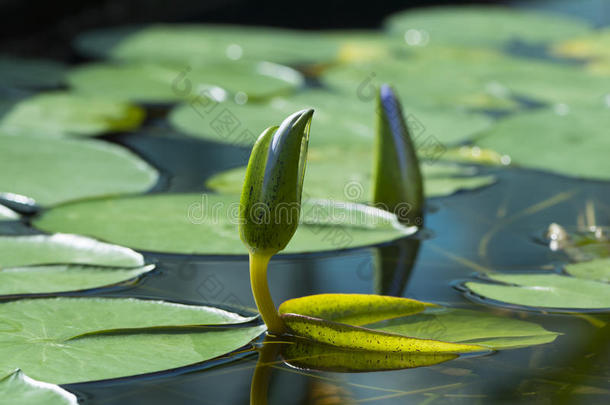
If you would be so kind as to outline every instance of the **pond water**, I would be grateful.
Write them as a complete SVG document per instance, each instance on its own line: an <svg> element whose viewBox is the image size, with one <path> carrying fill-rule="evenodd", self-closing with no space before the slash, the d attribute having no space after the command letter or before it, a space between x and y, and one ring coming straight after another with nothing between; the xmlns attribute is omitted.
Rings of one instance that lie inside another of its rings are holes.
<svg viewBox="0 0 610 405"><path fill-rule="evenodd" d="M508 314L507 310L468 299L453 287L458 280L490 270L556 270L554 265L567 258L550 250L540 239L551 221L574 228L594 215L598 224L610 223L610 190L605 183L570 179L528 170L487 168L500 179L494 186L429 201L425 229L416 237L403 238L381 246L328 253L277 256L270 262L269 281L275 302L310 294L329 292L393 294L465 308ZM603 315L551 315L516 309L509 316L535 321L549 330L564 333L553 343L528 348L504 351L476 358L465 357L430 367L371 373L334 373L297 370L279 362L271 373L268 398L270 404L302 403L321 404L340 403L413 404L444 403L511 403L516 401L538 403L605 403L610 392L607 382L610 375L609 326L602 326L610 317ZM91 404L145 403L150 404L244 404L249 402L250 383L257 359L256 351L240 350L221 359L181 369L148 376L66 386L70 391L77 392ZM136 286L104 292L105 296L132 296L217 305L250 314L255 307L250 291L247 256L190 256L147 253L147 259L158 264L154 275L146 277ZM151 121L153 132L109 136L107 140L125 145L151 162L165 173L154 192L204 192L204 180L215 172L245 163L247 151L170 134Z"/></svg>

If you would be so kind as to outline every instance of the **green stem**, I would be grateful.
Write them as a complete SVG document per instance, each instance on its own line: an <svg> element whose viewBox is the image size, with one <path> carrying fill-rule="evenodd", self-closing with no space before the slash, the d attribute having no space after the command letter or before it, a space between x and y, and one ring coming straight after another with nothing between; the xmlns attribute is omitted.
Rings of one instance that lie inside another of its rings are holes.
<svg viewBox="0 0 610 405"><path fill-rule="evenodd" d="M267 255L254 253L250 253L250 276L252 292L258 309L264 322L267 326L268 332L272 334L279 335L285 333L286 329L283 321L280 317L274 304L269 291L267 277L267 271L268 265L271 255Z"/></svg>

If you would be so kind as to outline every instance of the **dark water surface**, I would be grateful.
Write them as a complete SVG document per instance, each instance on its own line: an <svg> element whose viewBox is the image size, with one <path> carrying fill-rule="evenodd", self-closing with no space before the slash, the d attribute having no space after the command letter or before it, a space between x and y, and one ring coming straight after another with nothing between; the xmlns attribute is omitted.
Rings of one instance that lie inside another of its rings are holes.
<svg viewBox="0 0 610 405"><path fill-rule="evenodd" d="M270 262L269 283L276 303L304 295L329 292L395 294L457 307L499 313L539 323L547 329L563 333L554 343L529 348L504 351L481 357L461 358L435 366L395 371L368 373L333 373L296 370L280 363L273 371L269 388L269 404L336 404L361 403L388 404L477 404L522 402L547 404L564 403L607 403L610 391L609 326L601 327L608 315L552 315L520 310L510 311L468 299L453 287L456 281L470 277L476 272L530 270L558 271L557 264L567 259L540 242L543 231L553 221L570 228L582 225L594 212L597 225L610 224L610 189L606 183L571 179L528 170L482 168L498 177L498 184L478 190L430 201L424 231L417 237L404 238L381 246L326 253L277 256ZM245 404L249 403L250 383L257 358L256 352L235 355L170 372L106 382L74 384L66 387L80 394L87 404ZM190 256L147 253L147 260L157 263L158 270L135 286L103 293L108 296L132 296L165 299L222 306L248 315L255 307L250 291L247 256ZM165 175L154 192L203 192L206 178L216 172L245 163L249 151L184 137L156 127L154 133L115 135L106 139L127 146L162 170ZM312 395L337 400L333 402L314 401Z"/></svg>

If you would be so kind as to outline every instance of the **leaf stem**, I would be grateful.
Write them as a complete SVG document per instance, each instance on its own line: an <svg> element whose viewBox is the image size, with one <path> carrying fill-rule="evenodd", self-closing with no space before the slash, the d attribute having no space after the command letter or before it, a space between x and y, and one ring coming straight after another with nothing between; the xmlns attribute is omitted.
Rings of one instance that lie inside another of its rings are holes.
<svg viewBox="0 0 610 405"><path fill-rule="evenodd" d="M250 276L252 292L258 309L264 322L267 326L268 332L275 335L279 335L285 333L286 329L283 321L280 317L271 297L270 292L268 287L267 272L268 265L271 255L259 254L251 252L249 257L250 269Z"/></svg>

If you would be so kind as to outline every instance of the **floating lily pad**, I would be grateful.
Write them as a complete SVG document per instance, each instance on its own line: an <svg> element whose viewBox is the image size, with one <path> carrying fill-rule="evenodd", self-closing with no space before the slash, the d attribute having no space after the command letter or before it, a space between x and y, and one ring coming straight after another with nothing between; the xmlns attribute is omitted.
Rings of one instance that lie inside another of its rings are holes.
<svg viewBox="0 0 610 405"><path fill-rule="evenodd" d="M204 194L165 194L123 198L102 199L63 205L48 211L35 221L35 226L46 231L59 230L88 235L141 250L190 254L246 254L247 250L239 238L237 227L238 221L239 197L228 195ZM413 232L413 228L406 228L398 224L395 215L358 204L313 200L303 203L301 225L283 253L309 252L342 249L370 245L392 240Z"/></svg>
<svg viewBox="0 0 610 405"><path fill-rule="evenodd" d="M101 242L83 236L66 234L48 235L6 236L0 236L0 268L55 264L84 264L104 266L127 267L139 267L145 263L142 255L128 248Z"/></svg>
<svg viewBox="0 0 610 405"><path fill-rule="evenodd" d="M158 175L154 169L130 152L118 146L97 141L38 137L40 136L0 136L0 193L13 193L33 198L38 205L49 205L80 198L121 193L133 193L146 191L156 183Z"/></svg>
<svg viewBox="0 0 610 405"><path fill-rule="evenodd" d="M144 63L126 64L93 64L76 68L68 73L68 83L79 93L113 99L157 103L164 103L185 100L200 104L204 103L205 96L211 95L219 100L230 95L254 99L289 93L304 83L301 74L288 67L267 62L242 62L209 63L202 65L179 65Z"/></svg>
<svg viewBox="0 0 610 405"><path fill-rule="evenodd" d="M363 202L370 201L371 193L372 151L363 149L321 148L309 148L307 170L305 178L303 195L307 197ZM477 175L477 170L473 168L437 163L422 165L424 180L424 192L427 197L437 197L450 195L460 190L470 190L493 184L495 180L494 176L487 175L483 176ZM236 194L241 192L245 171L244 166L222 172L211 177L206 184L210 188L216 191L227 194Z"/></svg>
<svg viewBox="0 0 610 405"><path fill-rule="evenodd" d="M414 47L441 44L496 47L506 45L512 42L521 42L537 44L571 38L588 33L591 29L585 21L561 15L511 9L506 7L479 6L469 7L438 7L418 10L401 12L391 16L386 20L385 24L389 32L404 38L406 42Z"/></svg>
<svg viewBox="0 0 610 405"><path fill-rule="evenodd" d="M184 366L214 358L245 345L265 330L263 326L232 328L204 328L199 325L225 325L243 323L252 319L211 307L182 305L168 302L130 299L84 298L53 298L49 299L19 300L0 304L0 372L19 368L33 378L51 383L62 384L122 377L160 371Z"/></svg>
<svg viewBox="0 0 610 405"><path fill-rule="evenodd" d="M338 66L323 72L322 81L332 90L340 90L361 100L372 104L379 87L383 82L392 85L397 91L405 107L425 107L439 110L448 109L471 109L513 111L520 107L519 103L511 98L510 94L504 87L485 77L478 71L486 72L511 61L509 57L493 50L454 48L435 48L427 52L420 53L403 61L389 60L364 62Z"/></svg>
<svg viewBox="0 0 610 405"><path fill-rule="evenodd" d="M151 271L156 266L152 265L132 268L108 267L85 265L70 265L58 264L56 265L46 265L4 268L0 269L0 295L12 295L45 294L92 289L116 284L137 278Z"/></svg>
<svg viewBox="0 0 610 405"><path fill-rule="evenodd" d="M69 93L45 93L27 99L15 105L7 114L0 118L0 126L5 134L18 134L22 133L45 136L50 135L96 135L106 132L134 129L138 127L144 118L145 113L141 108L125 103Z"/></svg>
<svg viewBox="0 0 610 405"><path fill-rule="evenodd" d="M465 288L476 295L502 303L535 308L566 310L574 311L592 309L610 309L610 284L584 279L553 274L490 274L489 279L503 284L471 281L464 283Z"/></svg>
<svg viewBox="0 0 610 405"><path fill-rule="evenodd" d="M30 378L18 370L4 377L0 377L0 405L78 405L77 397L73 394L56 385L34 380Z"/></svg>
<svg viewBox="0 0 610 405"><path fill-rule="evenodd" d="M427 308L424 312L368 326L374 329L425 339L433 339L454 342L476 344L488 347L492 349L511 349L552 342L559 334L547 330L535 323L494 315L479 311L447 308Z"/></svg>
<svg viewBox="0 0 610 405"><path fill-rule="evenodd" d="M242 59L251 60L265 60L282 63L327 62L336 59L340 46L337 42L319 33L264 27L251 27L224 25L179 25L161 24L144 27L123 27L97 30L80 35L75 44L80 51L88 55L131 61L159 61L183 63L193 63L215 61L230 61Z"/></svg>
<svg viewBox="0 0 610 405"><path fill-rule="evenodd" d="M2 205L0 205L0 221L5 220L16 220L20 218L19 214L9 208Z"/></svg>
<svg viewBox="0 0 610 405"><path fill-rule="evenodd" d="M555 55L578 59L610 59L610 30L609 28L594 31L586 35L575 38L568 38L553 45L552 51Z"/></svg>
<svg viewBox="0 0 610 405"><path fill-rule="evenodd" d="M610 258L606 258L602 259L598 259L590 261L565 265L565 271L569 274L576 277L586 279L594 280L608 283L610 280Z"/></svg>
<svg viewBox="0 0 610 405"><path fill-rule="evenodd" d="M530 168L545 170L569 176L605 180L610 179L610 160L608 160L606 151L610 150L610 138L607 133L607 129L610 125L610 109L577 108L572 110L560 111L545 110L520 114L503 120L491 129L488 134L476 143L482 147L491 149L501 154L509 155L513 163Z"/></svg>
<svg viewBox="0 0 610 405"><path fill-rule="evenodd" d="M62 84L64 78L66 67L62 64L55 61L39 59L26 59L8 56L0 56L0 87L32 88L32 89L56 87Z"/></svg>
<svg viewBox="0 0 610 405"><path fill-rule="evenodd" d="M170 115L170 122L178 129L187 134L224 143L251 146L261 132L275 122L280 122L290 113L307 108L313 108L315 112L315 119L312 126L311 146L336 145L372 145L374 141L375 103L371 100L362 99L355 93L340 93L321 90L309 90L287 97L277 97L266 103L253 103L237 104L231 100L219 103L212 101L206 104L200 103L187 103L175 108ZM406 106L405 115L418 144L422 147L447 143L451 144L467 140L479 133L490 128L493 122L490 117L457 109L434 109ZM222 125L227 119L230 125Z"/></svg>

